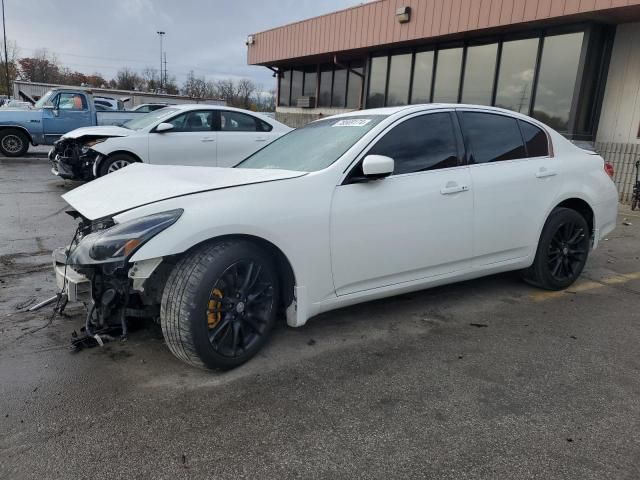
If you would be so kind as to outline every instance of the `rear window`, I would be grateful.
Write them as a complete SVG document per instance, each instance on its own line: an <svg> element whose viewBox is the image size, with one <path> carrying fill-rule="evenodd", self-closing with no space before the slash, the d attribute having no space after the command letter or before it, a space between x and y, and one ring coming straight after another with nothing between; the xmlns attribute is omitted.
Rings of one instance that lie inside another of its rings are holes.
<svg viewBox="0 0 640 480"><path fill-rule="evenodd" d="M528 157L541 157L549 155L548 148L548 142L547 135L539 128L530 123L518 120L519 122Z"/></svg>

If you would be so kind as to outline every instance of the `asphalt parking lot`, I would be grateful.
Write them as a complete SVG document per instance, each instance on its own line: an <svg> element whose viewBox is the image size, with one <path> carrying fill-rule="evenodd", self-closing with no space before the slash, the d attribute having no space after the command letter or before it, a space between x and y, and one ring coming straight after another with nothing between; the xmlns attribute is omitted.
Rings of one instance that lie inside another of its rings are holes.
<svg viewBox="0 0 640 480"><path fill-rule="evenodd" d="M50 258L51 250L70 241L75 226L60 195L77 185L53 177L44 158L0 159L0 479L121 478L576 478L640 478L640 214L622 210L618 227L590 258L582 279L566 292L543 292L521 282L516 274L500 275L348 308L319 316L300 329L278 327L268 347L247 365L226 374L193 369L176 360L164 345L158 326L133 332L128 340L77 353L67 350L71 333L85 321L82 307L70 304L67 317L57 317L49 324L50 308L28 314L27 307L56 293Z"/></svg>

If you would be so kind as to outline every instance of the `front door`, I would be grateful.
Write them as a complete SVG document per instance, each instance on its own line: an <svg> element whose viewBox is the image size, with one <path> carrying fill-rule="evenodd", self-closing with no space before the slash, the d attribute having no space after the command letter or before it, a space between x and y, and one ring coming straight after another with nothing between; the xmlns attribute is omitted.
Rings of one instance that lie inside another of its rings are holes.
<svg viewBox="0 0 640 480"><path fill-rule="evenodd" d="M46 140L50 143L62 135L78 128L89 126L92 124L91 113L89 109L87 99L84 94L69 92L60 92L52 102L54 109L45 109L43 115L43 126Z"/></svg>
<svg viewBox="0 0 640 480"><path fill-rule="evenodd" d="M152 130L149 134L149 162L153 164L164 164L202 166L216 166L217 152L217 134L213 129L213 120L214 112L210 110L198 110L183 113L166 121L175 127L171 130L160 132L156 132Z"/></svg>
<svg viewBox="0 0 640 480"><path fill-rule="evenodd" d="M541 129L529 122L511 117L488 112L459 110L463 134L470 150L470 169L474 190L474 264L479 267L525 257L536 251L539 231L545 220L545 215L556 197L560 183L556 159L549 156L548 136Z"/></svg>
<svg viewBox="0 0 640 480"><path fill-rule="evenodd" d="M472 254L473 201L471 180L468 167L461 164L462 152L452 113L444 111L413 116L390 129L367 153L389 156L395 160L394 174L384 179L350 184L350 177L357 178L360 165L356 166L346 181L335 189L331 211L331 252L334 283L337 296L451 273L469 268Z"/></svg>

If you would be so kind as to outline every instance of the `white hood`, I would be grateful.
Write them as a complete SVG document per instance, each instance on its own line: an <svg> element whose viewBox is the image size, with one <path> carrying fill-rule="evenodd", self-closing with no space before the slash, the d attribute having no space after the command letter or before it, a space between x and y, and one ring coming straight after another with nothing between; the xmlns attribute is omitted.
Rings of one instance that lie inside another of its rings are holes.
<svg viewBox="0 0 640 480"><path fill-rule="evenodd" d="M66 139L77 139L86 136L109 137L125 137L130 135L136 131L125 128L114 126L94 126L92 127L84 127L73 130L63 135L61 138Z"/></svg>
<svg viewBox="0 0 640 480"><path fill-rule="evenodd" d="M79 187L62 196L65 201L86 218L93 220L112 215L144 205L171 198L189 194L244 185L298 177L306 173L286 170L177 166L169 165L164 166L136 163Z"/></svg>

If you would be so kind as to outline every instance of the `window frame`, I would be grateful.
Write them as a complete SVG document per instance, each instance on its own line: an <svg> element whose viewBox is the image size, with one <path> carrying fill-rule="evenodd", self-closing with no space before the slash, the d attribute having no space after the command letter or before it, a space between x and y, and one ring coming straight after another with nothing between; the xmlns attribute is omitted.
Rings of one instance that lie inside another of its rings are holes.
<svg viewBox="0 0 640 480"><path fill-rule="evenodd" d="M400 178L410 175L420 175L425 174L458 168L466 167L465 147L455 109L451 108L438 108L409 113L397 119L380 132L368 143L348 166L344 170L342 179L337 186L343 186L358 183L363 183L363 177L356 172L361 166L364 159L369 153L372 148L385 136L400 124L417 117L433 114L442 113L448 113L450 117L454 135L456 140L457 161L458 165L444 168L396 174L391 174L387 179Z"/></svg>
<svg viewBox="0 0 640 480"><path fill-rule="evenodd" d="M172 123L172 121L180 116L184 115L188 115L192 113L205 112L212 112L212 124L210 130L188 131L180 131L170 130L163 132L161 132L163 135L169 133L201 133L206 132L215 131L216 117L218 110L208 109L199 109L197 110L191 110L179 112L175 115L169 119L165 119L152 128L151 133L157 133L157 127L162 123Z"/></svg>
<svg viewBox="0 0 640 480"><path fill-rule="evenodd" d="M555 158L552 140L548 131L543 125L539 125L525 118L521 118L515 115L510 115L503 112L486 109L462 107L454 110L457 118L465 150L465 161L467 166L495 165L507 162L524 161L535 159L551 158ZM517 158L495 162L486 162L478 163L470 161L473 151L470 141L464 134L464 121L460 115L465 112L478 113L500 116L513 119L516 123L525 152L525 157ZM527 123L539 129L545 134L547 141L547 156L528 157L528 151L523 133L519 122Z"/></svg>
<svg viewBox="0 0 640 480"><path fill-rule="evenodd" d="M273 126L264 121L257 117L248 113L225 109L221 109L213 110L214 116L213 131L220 133L265 133L269 132L273 130ZM221 130L221 116L223 112L227 112L235 114L242 115L249 117L253 120L256 128L257 129L253 131L249 130L241 130L237 131L231 130ZM264 124L269 127L267 130L259 129L259 127Z"/></svg>

